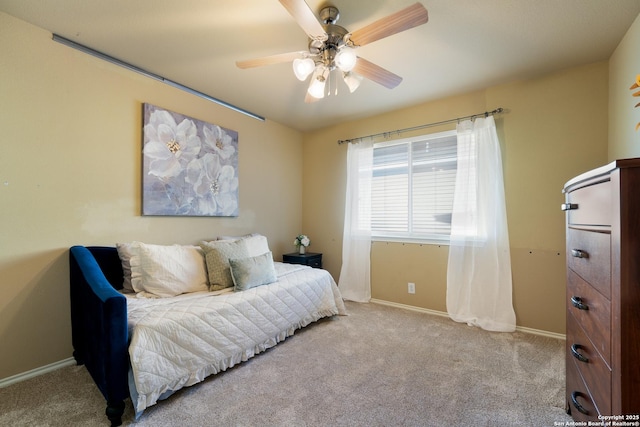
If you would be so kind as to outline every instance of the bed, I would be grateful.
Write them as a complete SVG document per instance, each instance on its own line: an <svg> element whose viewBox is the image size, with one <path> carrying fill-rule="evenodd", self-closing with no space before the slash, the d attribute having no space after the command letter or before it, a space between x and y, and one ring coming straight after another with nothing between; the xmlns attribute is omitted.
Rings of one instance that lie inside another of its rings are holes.
<svg viewBox="0 0 640 427"><path fill-rule="evenodd" d="M256 259L271 258L271 253L239 259L229 259L231 276L240 286L213 286L208 275L205 289L200 283L202 274L198 275L198 286L186 292L160 297L157 289L152 292L126 291L127 269L133 267L134 284L138 268L132 258L130 267L123 260L121 247L96 247L74 246L70 250L70 287L73 355L78 364L84 364L107 402L106 414L112 425L120 425L126 399L130 397L137 419L145 409L184 387L194 385L208 377L249 359L284 340L298 329L325 317L346 314L340 291L328 271L297 265L270 261L268 270L271 278L265 282L245 288L242 273L256 268ZM237 267L235 263L250 265L248 270ZM256 277L252 272L245 277ZM208 253L202 257L209 261Z"/></svg>

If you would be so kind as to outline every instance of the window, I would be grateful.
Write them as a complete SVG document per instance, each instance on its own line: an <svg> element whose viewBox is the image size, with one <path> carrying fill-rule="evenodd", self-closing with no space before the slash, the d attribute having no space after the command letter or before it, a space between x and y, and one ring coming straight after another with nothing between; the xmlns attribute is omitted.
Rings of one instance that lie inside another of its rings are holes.
<svg viewBox="0 0 640 427"><path fill-rule="evenodd" d="M455 130L390 142L375 144L373 154L373 167L371 197L371 225L372 235L375 240L413 241L448 241L451 228L451 217L457 165L457 139Z"/></svg>

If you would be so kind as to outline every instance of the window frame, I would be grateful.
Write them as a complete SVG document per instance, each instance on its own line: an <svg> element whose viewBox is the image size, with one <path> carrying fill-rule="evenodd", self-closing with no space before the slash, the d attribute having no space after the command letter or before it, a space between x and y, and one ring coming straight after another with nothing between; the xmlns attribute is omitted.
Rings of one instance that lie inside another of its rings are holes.
<svg viewBox="0 0 640 427"><path fill-rule="evenodd" d="M450 243L450 231L447 235L434 233L416 236L409 234L404 236L391 232L385 232L375 231L372 226L371 231L371 240L381 242L411 243L415 244L444 245L448 246ZM425 141L436 139L452 137L456 137L456 149L457 147L457 133L455 129L453 130L444 131L433 133L423 134L411 137L389 141L380 142L373 145L373 149L403 144L408 144L408 150L411 154L411 147L414 142ZM407 164L410 168L411 172L408 177L409 180L408 185L409 191L412 187L413 173L412 157L409 155ZM408 199L409 211L409 222L413 222L412 195L410 190ZM456 172L457 170L457 162L456 164Z"/></svg>

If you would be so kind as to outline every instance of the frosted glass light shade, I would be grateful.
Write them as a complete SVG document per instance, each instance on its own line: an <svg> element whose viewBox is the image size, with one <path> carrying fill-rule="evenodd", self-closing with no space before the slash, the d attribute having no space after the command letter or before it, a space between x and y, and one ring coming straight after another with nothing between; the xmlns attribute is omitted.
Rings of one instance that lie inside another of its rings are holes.
<svg viewBox="0 0 640 427"><path fill-rule="evenodd" d="M326 81L329 72L328 68L321 65L316 68L311 81L310 85L308 89L308 93L313 97L319 99L324 97L324 93Z"/></svg>
<svg viewBox="0 0 640 427"><path fill-rule="evenodd" d="M308 89L308 93L315 98L319 99L324 97L324 95L325 81L321 81L317 79L314 79L311 83Z"/></svg>
<svg viewBox="0 0 640 427"><path fill-rule="evenodd" d="M335 58L335 63L338 68L344 72L351 71L354 67L356 63L357 59L354 49L347 47L342 47L338 53Z"/></svg>
<svg viewBox="0 0 640 427"><path fill-rule="evenodd" d="M352 93L358 88L361 83L363 79L363 77L359 75L352 72L347 72L349 73L343 73L343 77L344 81L348 87L350 92L351 93Z"/></svg>
<svg viewBox="0 0 640 427"><path fill-rule="evenodd" d="M303 81L314 71L315 65L314 61L310 58L306 58L304 59L294 59L293 64L293 69L294 73L299 80Z"/></svg>

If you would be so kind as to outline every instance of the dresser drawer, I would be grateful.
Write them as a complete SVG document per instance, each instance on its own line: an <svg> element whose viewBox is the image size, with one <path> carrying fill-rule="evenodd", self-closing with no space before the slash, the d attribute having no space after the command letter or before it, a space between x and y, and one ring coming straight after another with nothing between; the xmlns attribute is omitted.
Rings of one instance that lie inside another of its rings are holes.
<svg viewBox="0 0 640 427"><path fill-rule="evenodd" d="M566 363L566 397L568 405L572 418L577 421L581 421L598 420L598 413L591 396L581 377L573 359L568 356Z"/></svg>
<svg viewBox="0 0 640 427"><path fill-rule="evenodd" d="M567 204L575 205L568 210L568 223L571 225L591 225L610 226L612 221L611 198L611 186L610 181L605 181L600 183L580 188L567 194L566 198Z"/></svg>
<svg viewBox="0 0 640 427"><path fill-rule="evenodd" d="M310 259L307 264L307 265L312 267L315 268L322 268L322 259L319 257L315 257L317 258Z"/></svg>
<svg viewBox="0 0 640 427"><path fill-rule="evenodd" d="M567 235L568 267L574 271L601 293L609 300L611 296L611 243L610 234L568 228Z"/></svg>
<svg viewBox="0 0 640 427"><path fill-rule="evenodd" d="M585 383L600 414L611 415L611 371L607 365L595 349L571 313L567 314L567 334L566 338L567 354L567 359L573 359Z"/></svg>
<svg viewBox="0 0 640 427"><path fill-rule="evenodd" d="M594 346L610 367L611 365L611 303L607 299L571 270L568 270L567 283L567 312L571 313L584 330Z"/></svg>

